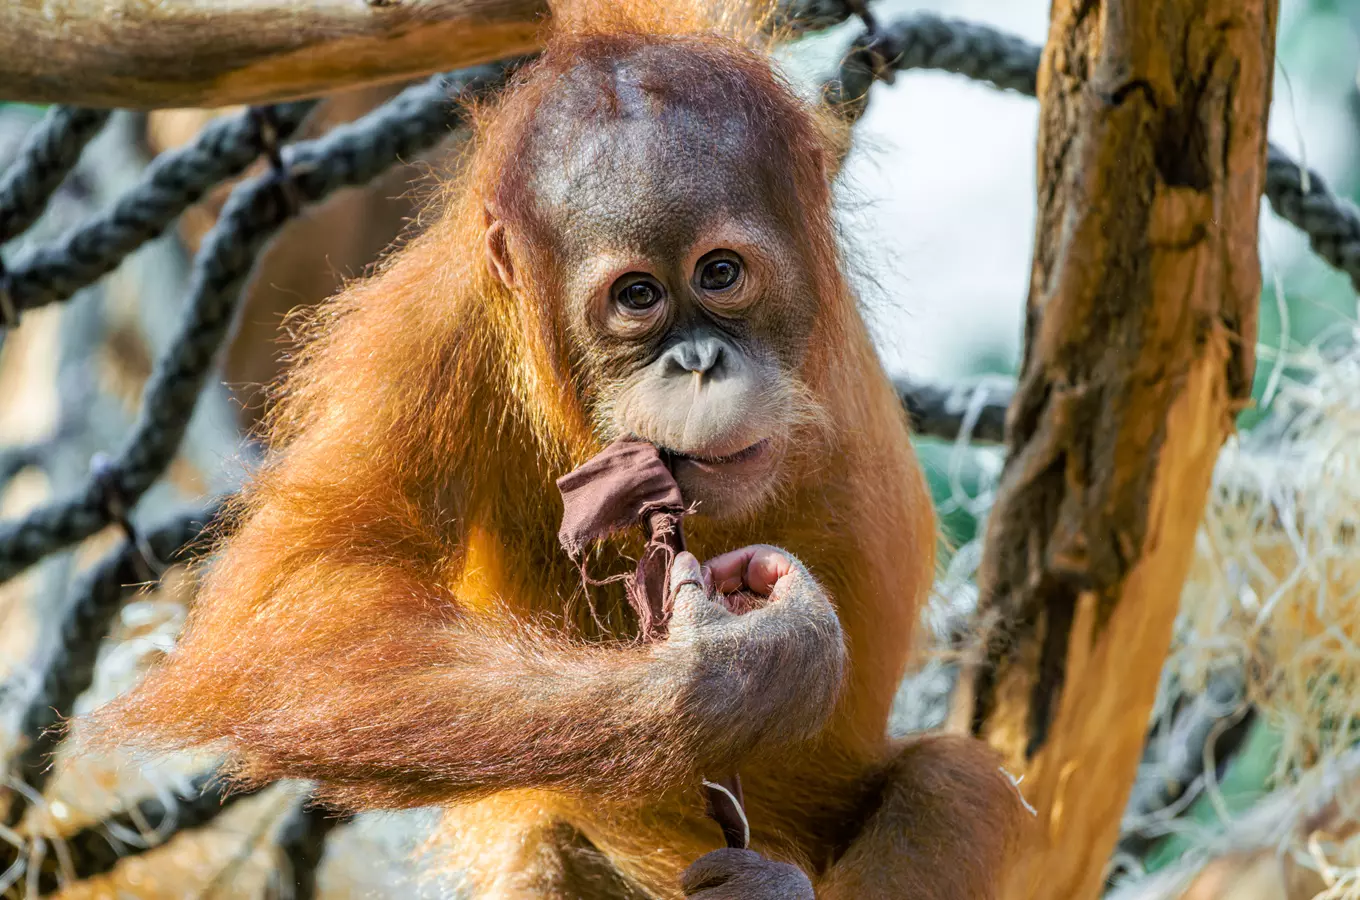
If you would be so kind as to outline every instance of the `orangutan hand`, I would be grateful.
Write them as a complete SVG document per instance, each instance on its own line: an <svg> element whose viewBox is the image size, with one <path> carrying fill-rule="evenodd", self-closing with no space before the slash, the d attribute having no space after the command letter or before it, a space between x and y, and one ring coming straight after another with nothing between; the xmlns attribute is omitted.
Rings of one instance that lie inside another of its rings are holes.
<svg viewBox="0 0 1360 900"><path fill-rule="evenodd" d="M815 900L811 882L801 869L789 864L770 860L750 850L724 848L711 852L701 857L681 874L681 884L685 897L697 900Z"/></svg>
<svg viewBox="0 0 1360 900"><path fill-rule="evenodd" d="M836 611L817 582L797 559L775 547L757 545L725 554L710 561L707 579L693 554L679 553L672 565L670 589L675 602L668 637L660 650L673 656L682 668L687 700L714 711L709 727L717 740L731 741L744 752L760 742L783 743L808 738L820 732L837 699L845 666L844 638ZM740 589L769 600L753 610L739 615L730 610L724 596Z"/></svg>

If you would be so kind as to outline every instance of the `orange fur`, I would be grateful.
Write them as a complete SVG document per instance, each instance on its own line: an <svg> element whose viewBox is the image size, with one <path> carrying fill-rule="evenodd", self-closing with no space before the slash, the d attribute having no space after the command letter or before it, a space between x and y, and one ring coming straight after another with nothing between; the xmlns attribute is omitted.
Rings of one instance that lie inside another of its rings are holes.
<svg viewBox="0 0 1360 900"><path fill-rule="evenodd" d="M550 691L552 673L577 665L638 666L632 615L619 590L584 591L577 570L555 544L560 505L552 482L602 446L564 349L558 311L523 302L491 275L484 254L487 202L516 203L515 148L556 70L602 58L622 42L669 42L748 82L773 114L788 117L786 153L798 162L806 257L820 298L812 350L799 374L812 414L781 493L756 516L687 522L690 547L702 558L755 542L779 544L803 561L835 602L847 638L849 671L843 696L822 736L784 751L740 761L757 849L827 874L828 896L838 896L836 858L873 868L874 853L849 854L903 754L884 734L889 708L908 661L914 627L933 572L935 533L931 507L898 399L882 369L838 262L827 184L832 129L779 82L762 55L714 28L661 7L601 16L602 7L577 5L562 14L568 27L502 99L476 112L476 138L427 230L323 308L269 415L269 459L230 512L180 645L136 690L96 715L97 727L161 747L222 746L242 779L313 778L331 803L358 808L447 804L455 860L493 897L532 893L514 873L526 858L526 837L568 821L641 889L654 896L675 896L677 871L720 842L696 789L699 760L652 755L693 742L660 707L648 721L612 721L607 708L623 699L643 710L650 700L583 693L552 698L566 714L638 735L635 752L600 753L592 732L514 717L516 685L495 682L498 671L542 672ZM901 836L962 856L972 841L988 848L977 860L932 858L973 872L995 864L1007 823L967 823L971 810L944 799L935 806L954 812L920 819L929 834ZM988 756L965 752L940 772L939 785L1000 806L1009 791ZM618 571L638 542L625 537L601 547L593 572ZM530 772L517 758L516 744L553 747ZM463 749L456 766L447 761L451 744Z"/></svg>

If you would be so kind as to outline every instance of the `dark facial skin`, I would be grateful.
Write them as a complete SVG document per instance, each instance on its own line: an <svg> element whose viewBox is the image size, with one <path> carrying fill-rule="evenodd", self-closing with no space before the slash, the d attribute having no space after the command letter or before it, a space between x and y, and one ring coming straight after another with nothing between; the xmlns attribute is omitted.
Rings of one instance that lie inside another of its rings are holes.
<svg viewBox="0 0 1360 900"><path fill-rule="evenodd" d="M796 415L796 378L816 304L794 239L795 225L785 220L774 197L786 184L775 160L758 160L742 119L719 110L656 109L623 66L615 71L621 115L582 129L580 99L568 94L540 115L534 146L553 148L555 158L540 158L532 186L537 223L529 229L497 222L489 242L493 265L508 283L531 262L523 248L531 240L552 247L550 281L558 286L573 349L595 391L589 402L607 439L631 433L673 453L680 489L702 514L720 516L752 511L772 491Z"/></svg>

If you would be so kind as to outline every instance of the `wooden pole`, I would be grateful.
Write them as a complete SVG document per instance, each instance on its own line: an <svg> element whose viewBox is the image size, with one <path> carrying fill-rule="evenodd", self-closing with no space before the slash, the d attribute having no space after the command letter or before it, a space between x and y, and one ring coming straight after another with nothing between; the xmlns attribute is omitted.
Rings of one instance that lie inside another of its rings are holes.
<svg viewBox="0 0 1360 900"><path fill-rule="evenodd" d="M1053 0L1051 29L1040 72L1039 204L1022 373L1008 416L1008 460L989 525L980 581L982 609L991 628L986 660L967 687L973 728L1005 753L1039 819L1010 874L1007 898L1097 898L1136 770L1216 457L1251 386L1260 280L1256 227L1263 184L1277 0Z"/></svg>
<svg viewBox="0 0 1360 900"><path fill-rule="evenodd" d="M402 80L530 52L538 46L540 22L549 10L546 0L163 0L0 0L0 100L107 107L209 107L270 102Z"/></svg>

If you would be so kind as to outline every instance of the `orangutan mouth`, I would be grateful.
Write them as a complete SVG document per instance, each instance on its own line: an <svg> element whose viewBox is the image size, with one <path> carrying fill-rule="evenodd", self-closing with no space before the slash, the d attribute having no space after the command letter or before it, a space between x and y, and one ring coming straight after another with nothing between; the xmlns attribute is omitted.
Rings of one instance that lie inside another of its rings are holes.
<svg viewBox="0 0 1360 900"><path fill-rule="evenodd" d="M737 464L757 459L766 453L770 447L771 442L770 438L765 438L733 454L717 456L712 456L693 453L683 453L676 451L670 451L670 455L678 460L685 460L713 466Z"/></svg>

